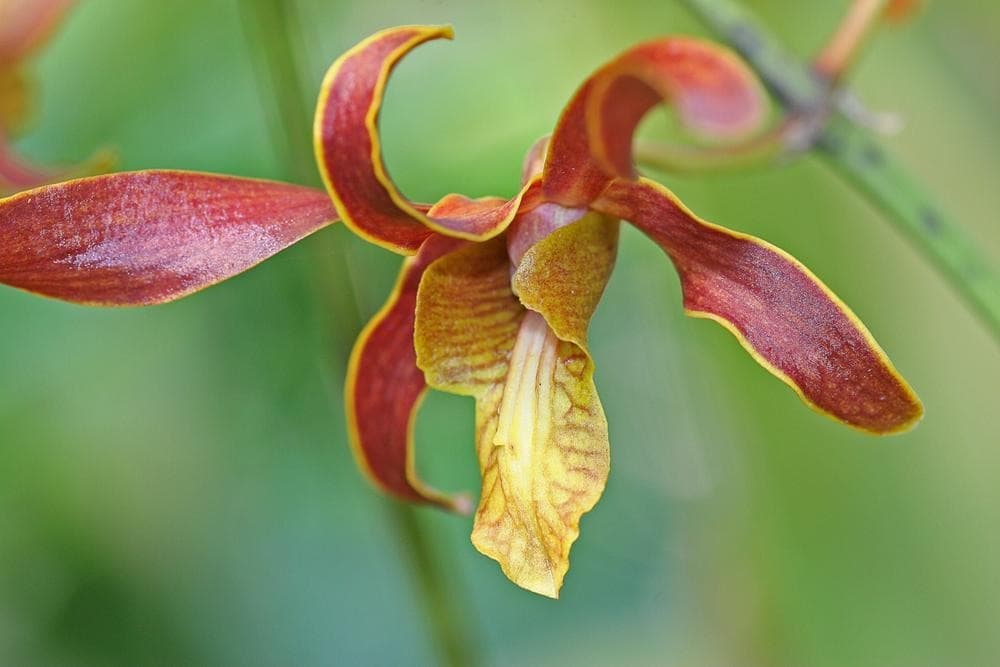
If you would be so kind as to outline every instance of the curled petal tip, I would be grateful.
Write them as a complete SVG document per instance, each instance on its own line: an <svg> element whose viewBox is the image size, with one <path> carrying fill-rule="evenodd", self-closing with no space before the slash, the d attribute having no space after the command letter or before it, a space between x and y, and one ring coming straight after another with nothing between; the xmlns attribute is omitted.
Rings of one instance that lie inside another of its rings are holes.
<svg viewBox="0 0 1000 667"><path fill-rule="evenodd" d="M314 126L314 146L320 171L328 191L345 224L366 240L401 254L414 254L434 231L452 237L481 241L501 233L510 223L529 191L528 185L513 199L488 208L471 207L457 215L439 215L441 204L431 212L407 199L394 184L382 159L378 120L385 88L390 75L401 58L421 44L437 38L452 38L452 26L407 26L385 30L366 39L340 57L328 71L321 90Z"/></svg>
<svg viewBox="0 0 1000 667"><path fill-rule="evenodd" d="M314 148L320 173L328 191L344 223L362 238L400 254L414 255L432 232L423 225L424 215L400 193L390 178L382 160L378 121L385 86L392 71L400 59L417 46L432 39L451 36L449 26L404 26L384 30L369 37L347 51L330 66L321 88L314 123Z"/></svg>
<svg viewBox="0 0 1000 667"><path fill-rule="evenodd" d="M454 27L450 24L411 24L386 28L374 33L347 52L345 56L353 52L359 51L371 44L387 37L391 38L398 35L405 33L421 36L422 41L434 39L454 40Z"/></svg>
<svg viewBox="0 0 1000 667"><path fill-rule="evenodd" d="M682 124L697 135L718 140L729 140L747 135L762 124L767 114L767 97L754 72L733 53L714 43L687 37L667 37L640 44L628 50L598 70L586 80L565 108L554 132L545 168L545 191L552 199L566 206L586 205L596 197L614 177L633 178L635 174L632 152L633 135L640 122L655 105L663 103L675 109Z"/></svg>

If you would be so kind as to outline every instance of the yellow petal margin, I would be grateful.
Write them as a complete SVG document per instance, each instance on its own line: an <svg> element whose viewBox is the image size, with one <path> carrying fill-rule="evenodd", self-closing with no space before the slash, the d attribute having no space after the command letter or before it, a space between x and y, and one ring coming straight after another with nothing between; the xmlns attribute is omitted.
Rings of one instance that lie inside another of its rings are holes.
<svg viewBox="0 0 1000 667"><path fill-rule="evenodd" d="M556 336L556 330L577 340L580 326L560 316L552 327L540 313L525 309L511 291L511 266L502 238L463 249L433 263L424 274L418 295L415 340L418 366L424 370L428 385L450 392L475 396L477 448L483 480L483 489L471 539L478 550L499 562L504 573L518 585L545 596L557 597L569 566L569 550L579 534L580 518L600 499L609 471L608 427L593 381L593 363L582 346ZM596 238L613 252L618 227L603 218L588 216L583 220L551 235L552 244L539 243L524 256L539 272L526 271L525 276L551 277L555 288L561 283L544 261L554 247L572 247L574 239ZM602 280L594 295L594 285L578 285L579 303L596 303L604 284Z"/></svg>
<svg viewBox="0 0 1000 667"><path fill-rule="evenodd" d="M435 235L426 241L418 254L405 260L395 287L381 310L376 314L358 337L351 355L345 386L345 409L348 419L349 440L359 465L376 485L403 500L428 503L465 514L471 510L471 502L465 495L449 496L430 488L420 480L416 470L413 432L417 411L426 391L423 373L416 365L413 341L415 303L422 274L432 262L452 251L463 242Z"/></svg>
<svg viewBox="0 0 1000 667"><path fill-rule="evenodd" d="M864 432L883 435L903 432L913 427L924 414L920 400L857 316L822 282L791 255L760 239L701 220L664 186L644 178L634 181L618 178L592 207L632 222L663 249L677 268L683 292L685 312L690 316L714 320L732 333L758 363L793 389L805 403L822 414Z"/></svg>

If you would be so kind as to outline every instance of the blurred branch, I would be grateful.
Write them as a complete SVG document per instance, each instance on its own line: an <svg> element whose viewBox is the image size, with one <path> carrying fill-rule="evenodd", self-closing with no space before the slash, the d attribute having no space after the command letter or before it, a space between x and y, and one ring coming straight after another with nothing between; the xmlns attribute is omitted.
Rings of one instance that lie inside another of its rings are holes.
<svg viewBox="0 0 1000 667"><path fill-rule="evenodd" d="M298 65L293 37L296 22L295 3L289 0L252 0L240 4L250 50L258 56L258 69L270 92L264 102L275 105L273 111L281 130L274 139L284 150L284 157L291 176L302 184L319 184L312 143L312 110L307 103L307 88ZM415 588L417 598L443 664L459 667L473 667L482 661L477 655L471 618L466 607L467 596L460 589L460 580L453 576L446 576L439 557L425 535L415 508L389 499L387 515L398 547ZM363 323L360 305L347 269L348 262L332 261L334 254L326 253L319 259L334 275L324 277L328 286L325 292L334 291L332 305L338 313L342 330L359 331ZM343 353L345 360L351 346L345 343Z"/></svg>
<svg viewBox="0 0 1000 667"><path fill-rule="evenodd" d="M902 166L885 153L871 133L835 106L840 91L831 90L829 78L804 65L786 51L779 40L736 0L683 0L688 7L744 57L790 116L822 119L811 145L833 168L872 203L914 243L940 272L945 275L970 307L979 314L994 335L1000 338L1000 274L960 226L943 213ZM845 66L870 26L876 3L858 1L832 39L843 43L832 50Z"/></svg>
<svg viewBox="0 0 1000 667"><path fill-rule="evenodd" d="M307 102L307 86L303 79L291 38L294 11L287 0L252 0L240 4L249 50L254 55L259 78L271 92L265 99L265 107L269 106L273 118L272 129L276 129L274 140L292 177L296 182L306 185L320 185L312 147L312 111Z"/></svg>
<svg viewBox="0 0 1000 667"><path fill-rule="evenodd" d="M413 578L419 587L424 616L433 631L434 639L442 656L442 664L458 667L474 667L482 662L476 654L476 648L472 640L475 634L470 625L472 621L466 610L456 603L455 588L459 587L460 581L454 574L446 575L440 559L436 558L414 507L392 499L386 499L386 505L411 573L421 573Z"/></svg>
<svg viewBox="0 0 1000 667"><path fill-rule="evenodd" d="M813 63L814 71L832 81L836 81L848 70L860 53L863 45L870 36L885 10L887 0L852 0L851 5L841 22Z"/></svg>

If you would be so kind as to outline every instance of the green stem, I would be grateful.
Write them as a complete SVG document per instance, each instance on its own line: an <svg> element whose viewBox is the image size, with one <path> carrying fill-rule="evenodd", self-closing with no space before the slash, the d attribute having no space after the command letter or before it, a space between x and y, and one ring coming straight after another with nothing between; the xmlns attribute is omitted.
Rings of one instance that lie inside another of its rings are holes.
<svg viewBox="0 0 1000 667"><path fill-rule="evenodd" d="M978 313L994 335L1000 338L1000 274L960 226L945 215L900 164L888 156L869 132L853 123L841 114L834 112L825 128L818 136L815 147L829 165L900 229L953 285L971 309ZM719 34L751 64L768 88L790 114L819 114L829 102L829 91L824 81L785 50L778 39L736 0L684 0L688 7Z"/></svg>
<svg viewBox="0 0 1000 667"><path fill-rule="evenodd" d="M476 653L476 646L472 639L475 635L471 626L472 621L466 610L455 604L455 593L461 582L453 572L446 575L442 560L434 554L432 546L426 536L426 527L421 525L420 519L414 507L392 500L386 500L387 513L394 525L410 571L418 574L414 579L419 588L423 614L434 635L434 639L444 664L456 667L472 667L482 662Z"/></svg>
<svg viewBox="0 0 1000 667"><path fill-rule="evenodd" d="M838 173L884 212L946 277L996 335L1000 336L1000 275L960 227L946 216L898 163L886 154L867 132L839 117L834 117L820 137L817 147L824 160Z"/></svg>
<svg viewBox="0 0 1000 667"><path fill-rule="evenodd" d="M290 171L289 177L302 184L321 185L315 162L312 145L312 114L305 92L308 87L303 79L292 41L294 14L293 4L284 0L253 0L241 4L242 15L251 53L255 54L258 79L265 83L269 94L264 97L274 121L270 125L275 131L274 144L281 152L283 162Z"/></svg>
<svg viewBox="0 0 1000 667"><path fill-rule="evenodd" d="M306 91L308 87L302 77L292 39L294 32L294 3L283 0L250 0L239 4L250 51L253 55L262 102L270 118L273 145L278 151L285 169L284 178L302 184L322 187L312 148L312 110L307 102ZM322 234L322 241L308 244L310 283L321 285L322 294L331 310L339 315L339 326L333 335L337 349L344 351L340 360L345 365L351 342L349 332L360 330L363 324L346 261L338 261L346 257L347 248L337 234Z"/></svg>
<svg viewBox="0 0 1000 667"><path fill-rule="evenodd" d="M302 78L292 36L295 32L295 6L288 0L255 0L241 4L245 29L253 52L258 55L257 68L266 87L261 98L274 105L272 112L279 130L275 132L275 144L281 147L290 178L300 183L316 185L320 182L312 146L312 110L306 101L307 86ZM388 500L387 520L391 523L426 621L444 665L473 666L482 662L476 652L471 617L464 603L467 597L460 589L460 580L452 575L445 575L440 556L434 553L433 545L427 540L417 512L413 507ZM314 266L323 267L323 279L331 288L332 307L340 316L341 329L359 331L362 325L361 308L345 261L334 261L339 254L336 250L316 255ZM345 358L351 341L344 341Z"/></svg>

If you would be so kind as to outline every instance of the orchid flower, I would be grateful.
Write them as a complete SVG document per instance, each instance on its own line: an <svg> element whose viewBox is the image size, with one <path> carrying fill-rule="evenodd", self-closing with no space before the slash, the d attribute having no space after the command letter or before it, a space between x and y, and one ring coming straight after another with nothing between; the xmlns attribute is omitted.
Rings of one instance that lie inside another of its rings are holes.
<svg viewBox="0 0 1000 667"><path fill-rule="evenodd" d="M765 97L749 69L727 50L686 36L657 39L629 49L587 78L566 107L552 134L527 152L520 191L511 199L449 195L432 205L412 203L395 187L382 161L377 119L385 85L396 63L418 44L453 35L448 27L407 26L379 32L351 49L333 64L323 84L316 115L315 149L327 192L274 182L176 171L127 172L47 186L0 201L0 282L72 302L106 305L144 305L174 300L237 274L338 218L367 240L406 257L395 289L359 337L351 356L345 390L350 439L358 459L377 485L399 498L459 510L471 509L467 498L444 495L421 482L414 465L413 423L420 400L428 387L476 398L476 443L483 484L471 538L518 586L557 598L583 514L595 506L609 473L608 427L594 383L594 364L587 347L587 328L615 262L620 219L629 221L661 247L679 271L687 315L715 320L733 333L756 361L788 385L813 409L859 430L880 434L904 431L921 417L921 403L862 324L835 295L793 257L763 241L701 220L662 185L636 175L631 158L632 135L641 118L661 101L673 107L690 130L714 137L735 137L755 130L765 115Z"/></svg>
<svg viewBox="0 0 1000 667"><path fill-rule="evenodd" d="M85 163L74 167L52 168L35 166L18 156L9 145L10 138L24 129L31 107L31 85L24 69L24 62L43 44L47 41L75 3L75 0L0 0L0 195L26 189L77 175L96 173L107 170L112 162L110 154L102 150Z"/></svg>

